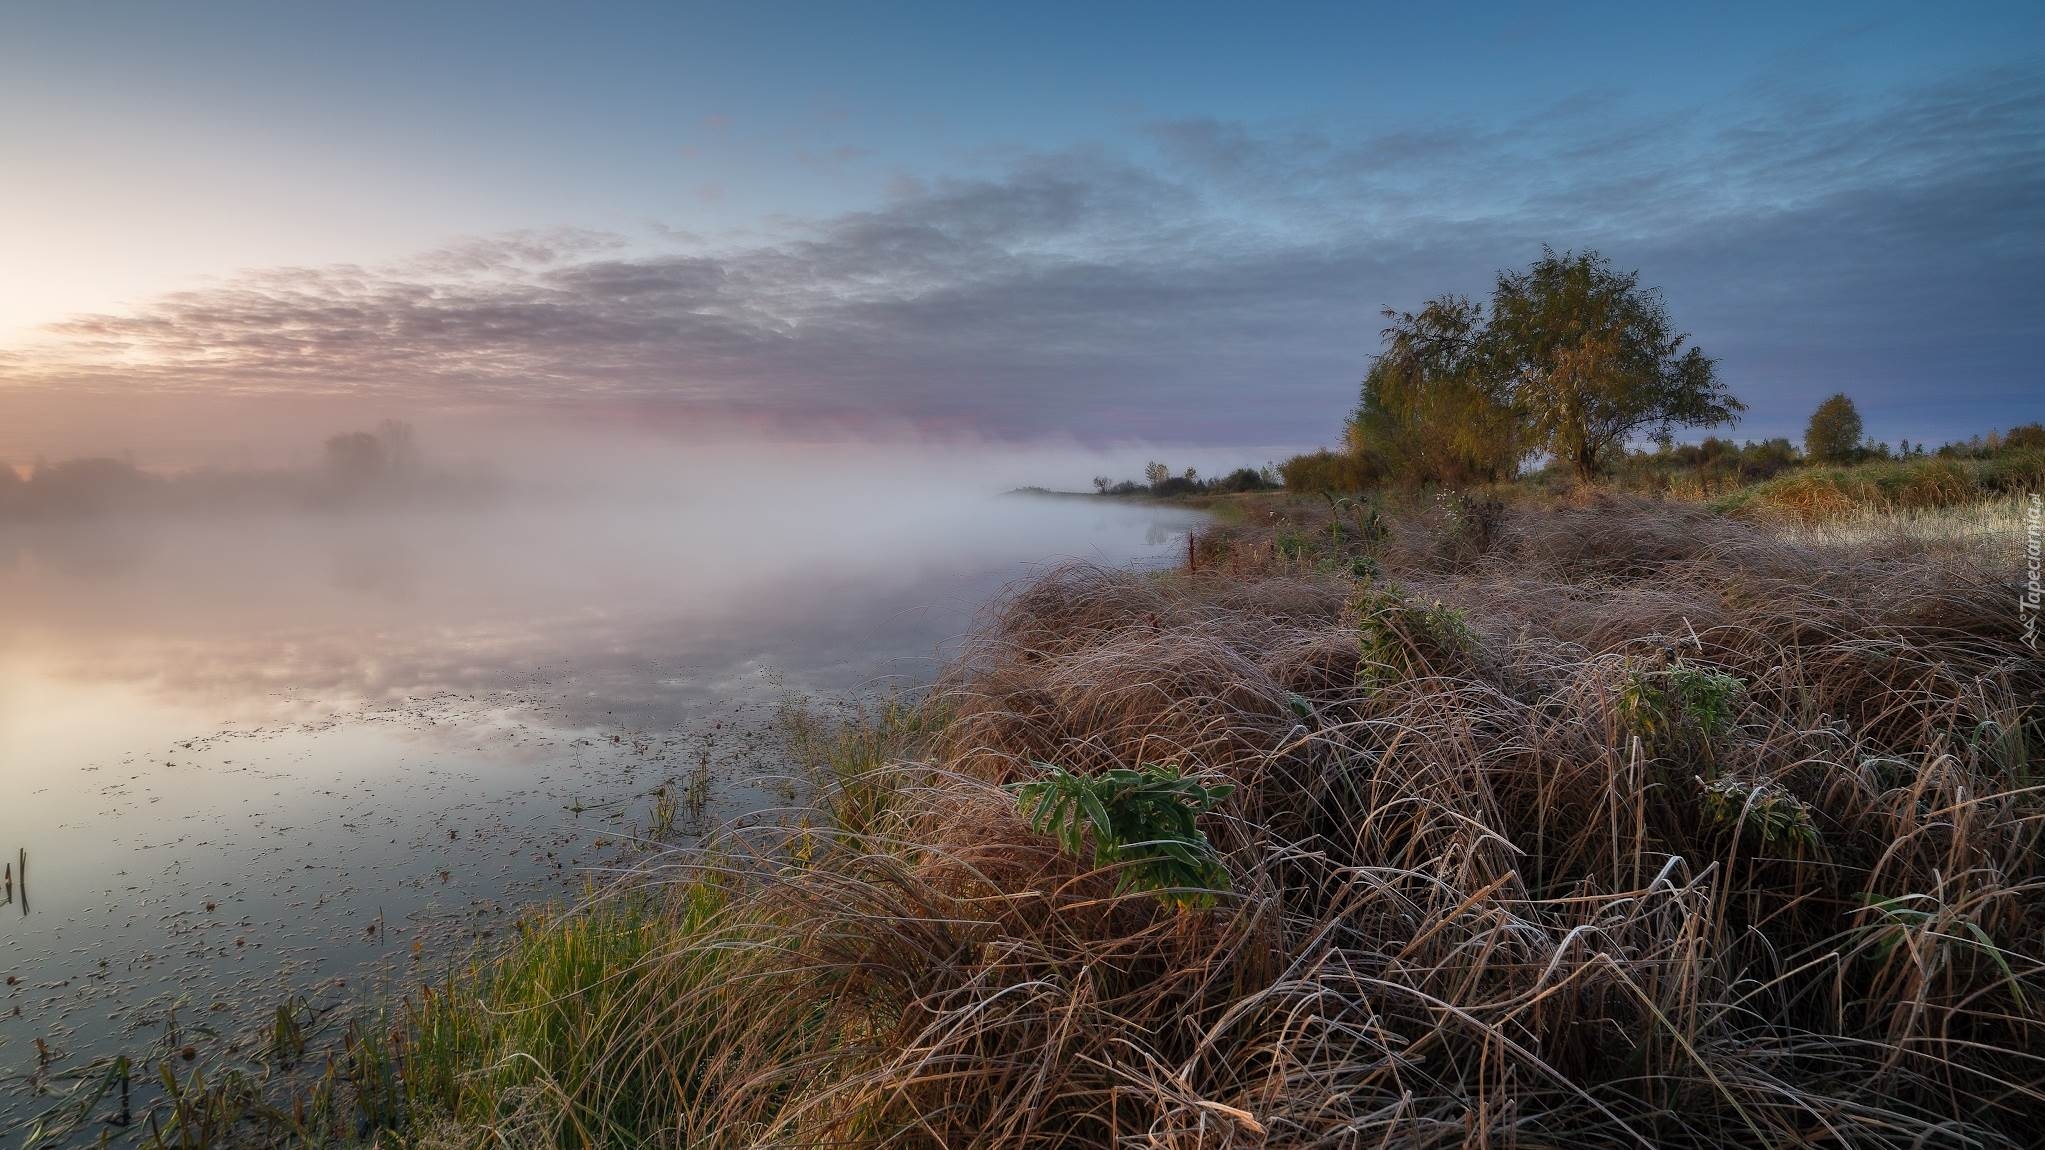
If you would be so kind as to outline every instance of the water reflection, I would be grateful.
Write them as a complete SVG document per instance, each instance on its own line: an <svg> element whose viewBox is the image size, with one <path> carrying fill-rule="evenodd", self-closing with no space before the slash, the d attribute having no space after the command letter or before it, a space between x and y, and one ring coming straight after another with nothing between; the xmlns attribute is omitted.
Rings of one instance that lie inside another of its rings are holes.
<svg viewBox="0 0 2045 1150"><path fill-rule="evenodd" d="M21 887L0 924L0 1067L10 1078L35 1072L41 1038L59 1067L152 1042L173 1018L231 1018L292 993L343 994L334 980L410 976L414 942L445 945L500 930L505 909L534 894L573 895L581 869L609 859L639 816L634 797L698 760L722 772L716 817L772 801L740 781L761 768L763 729L784 695L922 684L989 594L1034 566L1067 558L1171 561L1182 549L1188 514L1086 500L944 497L875 510L856 497L822 495L795 507L556 505L457 515L404 514L45 525L0 530L0 858L24 851L34 876L34 913L22 916ZM0 1099L0 1125L34 1109L18 1092Z"/></svg>

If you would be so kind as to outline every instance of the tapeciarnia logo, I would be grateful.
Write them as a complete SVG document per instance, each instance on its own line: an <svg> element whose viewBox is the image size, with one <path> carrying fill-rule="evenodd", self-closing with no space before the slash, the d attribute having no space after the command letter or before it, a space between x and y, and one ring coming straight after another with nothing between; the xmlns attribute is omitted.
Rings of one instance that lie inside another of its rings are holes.
<svg viewBox="0 0 2045 1150"><path fill-rule="evenodd" d="M2018 603L2024 641L2035 653L2039 648L2039 623L2041 601L2045 601L2045 573L2045 495L2033 492L2028 498L2026 513L2026 553L2027 579L2024 592Z"/></svg>

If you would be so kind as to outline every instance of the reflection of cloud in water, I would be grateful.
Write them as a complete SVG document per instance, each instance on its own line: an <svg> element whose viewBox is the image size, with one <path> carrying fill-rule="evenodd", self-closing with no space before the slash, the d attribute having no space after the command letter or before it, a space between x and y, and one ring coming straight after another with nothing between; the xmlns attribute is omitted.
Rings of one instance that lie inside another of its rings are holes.
<svg viewBox="0 0 2045 1150"><path fill-rule="evenodd" d="M0 585L17 629L16 653L50 676L141 685L163 696L251 717L441 693L540 692L589 699L599 710L657 715L732 679L732 668L774 667L818 689L848 689L887 677L917 683L988 596L1034 563L1075 556L1116 563L1158 552L1183 535L1189 515L1153 508L1063 500L997 499L889 519L864 548L841 549L845 524L813 532L779 532L734 518L648 520L609 513L261 521L261 532L217 522L62 530L14 540L15 562L0 571ZM119 556L90 565L95 577L78 576L79 556Z"/></svg>

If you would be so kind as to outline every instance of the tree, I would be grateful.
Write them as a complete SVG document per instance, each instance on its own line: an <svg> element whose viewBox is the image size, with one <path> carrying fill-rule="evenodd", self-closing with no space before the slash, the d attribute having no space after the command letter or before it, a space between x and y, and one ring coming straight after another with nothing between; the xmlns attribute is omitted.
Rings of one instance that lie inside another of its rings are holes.
<svg viewBox="0 0 2045 1150"><path fill-rule="evenodd" d="M1805 454L1812 461L1818 463L1843 463L1852 460L1858 452L1864 435L1863 421L1853 401L1843 392L1825 399L1814 411L1807 426L1804 439Z"/></svg>
<svg viewBox="0 0 2045 1150"><path fill-rule="evenodd" d="M384 478L389 462L388 447L382 438L367 432L350 432L329 437L325 443L326 464L330 474L341 484L352 486L375 482Z"/></svg>
<svg viewBox="0 0 2045 1150"><path fill-rule="evenodd" d="M2003 437L2003 445L2006 450L2030 450L2045 449L2045 425L2036 422L2014 427Z"/></svg>
<svg viewBox="0 0 2045 1150"><path fill-rule="evenodd" d="M409 477L416 474L420 467L420 457L415 430L409 422L387 419L378 423L375 434L382 445L389 470L394 474Z"/></svg>
<svg viewBox="0 0 2045 1150"><path fill-rule="evenodd" d="M1514 473L1527 453L1521 423L1505 380L1487 371L1481 353L1485 330L1484 308L1461 296L1441 296L1414 312L1384 311L1383 348L1363 384L1359 405L1350 420L1348 435L1350 450L1372 459L1382 470L1410 481L1494 481Z"/></svg>
<svg viewBox="0 0 2045 1150"><path fill-rule="evenodd" d="M1507 385L1533 445L1568 463L1580 478L1594 478L1612 449L1637 436L1668 437L1674 428L1731 424L1745 408L1717 379L1714 361L1674 330L1659 290L1640 288L1637 272L1619 273L1597 252L1559 254L1544 246L1543 257L1524 272L1502 272L1497 279L1482 353L1491 373Z"/></svg>
<svg viewBox="0 0 2045 1150"><path fill-rule="evenodd" d="M1145 464L1144 475L1147 483L1154 488L1171 478L1170 468L1165 464L1158 461L1152 461Z"/></svg>

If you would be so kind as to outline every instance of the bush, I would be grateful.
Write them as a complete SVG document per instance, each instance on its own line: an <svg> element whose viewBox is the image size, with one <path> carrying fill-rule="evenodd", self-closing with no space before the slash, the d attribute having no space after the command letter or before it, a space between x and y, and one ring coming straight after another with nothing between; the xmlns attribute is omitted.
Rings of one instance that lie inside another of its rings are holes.
<svg viewBox="0 0 2045 1150"><path fill-rule="evenodd" d="M1162 900L1181 909L1213 906L1215 892L1228 890L1228 874L1195 821L1232 793L1230 784L1206 785L1166 765L1110 770L1094 776L1072 774L1053 764L1038 764L1046 772L1041 778L1012 785L1024 817L1034 831L1055 838L1066 853L1079 856L1090 836L1094 866L1118 868L1116 892L1158 892Z"/></svg>
<svg viewBox="0 0 2045 1150"><path fill-rule="evenodd" d="M1331 451L1323 449L1289 458L1278 466L1286 490L1301 493L1337 493L1361 491L1374 484L1376 477L1364 457L1353 453Z"/></svg>

